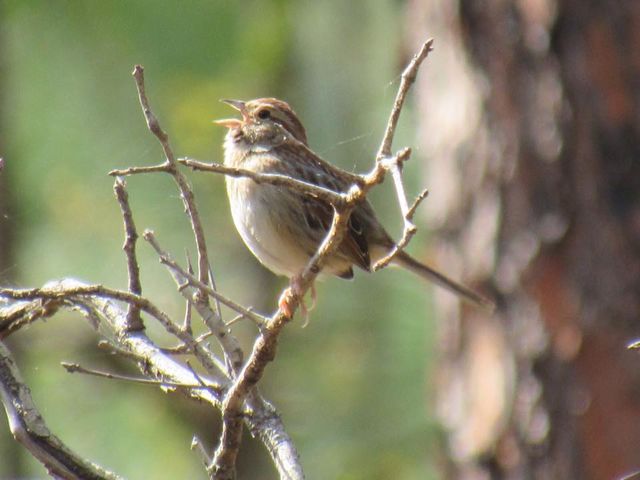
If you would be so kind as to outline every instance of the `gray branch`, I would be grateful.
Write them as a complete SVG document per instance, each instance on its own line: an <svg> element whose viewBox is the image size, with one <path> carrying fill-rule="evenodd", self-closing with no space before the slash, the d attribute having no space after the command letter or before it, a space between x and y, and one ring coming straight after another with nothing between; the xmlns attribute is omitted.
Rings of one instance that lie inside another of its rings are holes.
<svg viewBox="0 0 640 480"><path fill-rule="evenodd" d="M71 480L114 480L122 478L84 459L70 449L56 436L50 431L32 399L30 391L23 380L14 359L6 346L0 340L0 397L6 412L11 432L16 440L24 446L47 470L53 477Z"/></svg>
<svg viewBox="0 0 640 480"><path fill-rule="evenodd" d="M127 358L134 360L144 375L157 379L159 384L205 402L216 408L221 408L222 394L226 387L219 379L194 374L193 370L156 345L143 331L132 331L128 329L127 312L115 302L126 298L115 291L102 289L71 279L47 283L42 289L0 289L0 325L10 320L23 324L54 315L59 308L68 308L80 312L95 330L107 334L111 344ZM275 409L259 396L251 396L240 414L251 433L263 441L282 479L298 480L304 478L296 449ZM50 308L43 313L43 305L57 300L56 308ZM54 448L55 455L66 456L66 450ZM114 476L91 477L87 476L62 478L119 478ZM0 388L10 388L2 375ZM38 452L26 445L36 458ZM33 311L40 311L39 315L29 315ZM6 300L20 298L11 304ZM13 331L9 325L6 331ZM202 381L208 388L201 386Z"/></svg>

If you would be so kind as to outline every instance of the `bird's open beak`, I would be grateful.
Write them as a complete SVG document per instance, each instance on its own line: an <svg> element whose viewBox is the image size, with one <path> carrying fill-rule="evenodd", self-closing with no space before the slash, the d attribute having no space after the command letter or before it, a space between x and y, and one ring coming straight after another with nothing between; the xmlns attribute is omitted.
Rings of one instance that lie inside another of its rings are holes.
<svg viewBox="0 0 640 480"><path fill-rule="evenodd" d="M248 121L248 117L246 111L245 102L238 100L234 100L224 99L220 101L231 106L240 112L242 116L242 120L234 118L215 120L213 123L223 126L230 129L237 128L241 127L244 123Z"/></svg>

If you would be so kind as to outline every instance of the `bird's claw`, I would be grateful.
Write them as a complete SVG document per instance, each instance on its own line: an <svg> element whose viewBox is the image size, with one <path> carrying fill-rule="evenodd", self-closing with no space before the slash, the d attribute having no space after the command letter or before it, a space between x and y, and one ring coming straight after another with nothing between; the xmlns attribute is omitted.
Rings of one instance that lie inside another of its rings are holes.
<svg viewBox="0 0 640 480"><path fill-rule="evenodd" d="M294 314L294 310L292 303L295 297L299 297L299 306L304 319L303 328L307 326L309 321L309 312L315 309L317 297L314 283L311 286L311 296L312 302L309 308L307 307L302 296L301 280L298 276L291 278L290 286L285 289L279 299L278 305L280 309L287 318L292 318Z"/></svg>

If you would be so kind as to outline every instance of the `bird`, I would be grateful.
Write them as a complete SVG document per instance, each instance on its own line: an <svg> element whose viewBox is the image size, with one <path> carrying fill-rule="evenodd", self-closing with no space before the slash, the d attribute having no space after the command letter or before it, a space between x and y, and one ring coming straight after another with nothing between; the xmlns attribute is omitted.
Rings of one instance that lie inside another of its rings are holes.
<svg viewBox="0 0 640 480"><path fill-rule="evenodd" d="M237 177L226 175L226 188L234 224L247 247L261 263L275 274L289 277L292 287L326 235L332 222L333 210L331 205L319 199L289 188L252 180L246 177ZM294 110L284 101L274 98L259 98L250 101L221 100L240 112L241 118L229 118L213 121L228 129L224 142L224 164L229 167L241 168L264 174L281 174L338 192L347 192L351 186L363 180L360 176L342 169L324 160L309 147L305 128ZM349 218L347 231L337 250L327 260L321 273L348 279L354 278L354 266L369 272L378 260L388 255L396 245L378 219L371 204L366 199L356 205ZM393 257L392 264L406 269L444 288L471 304L491 310L493 302L401 250ZM280 307L291 316L286 300L281 297Z"/></svg>

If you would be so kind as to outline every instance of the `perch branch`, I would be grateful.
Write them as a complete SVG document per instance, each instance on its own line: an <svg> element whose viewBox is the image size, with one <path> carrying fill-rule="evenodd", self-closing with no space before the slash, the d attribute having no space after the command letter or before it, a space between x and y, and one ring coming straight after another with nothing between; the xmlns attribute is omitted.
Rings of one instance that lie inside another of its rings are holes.
<svg viewBox="0 0 640 480"><path fill-rule="evenodd" d="M330 203L335 207L331 228L300 276L285 292L291 312L295 312L307 292L322 269L327 258L335 252L343 238L347 228L350 214L357 204L365 199L370 189L382 182L389 167L384 160L390 157L390 150L399 117L407 92L414 81L419 67L431 49L432 41L428 40L404 71L397 96L373 170L359 182L354 184L346 195L343 204ZM242 370L225 396L222 407L223 421L223 428L218 446L208 470L216 479L233 479L235 472L235 465L240 444L242 431L242 422L241 413L244 399L261 378L268 363L274 359L276 352L277 340L283 328L292 319L280 308L267 322L253 346L251 354ZM410 151L406 149L397 154L394 162L397 166L407 159ZM314 196L306 188L304 193ZM217 170L217 173L228 173Z"/></svg>
<svg viewBox="0 0 640 480"><path fill-rule="evenodd" d="M272 173L261 173L246 169L234 167L230 167L216 163L207 163L192 159L186 158L180 158L178 162L196 171L204 171L221 174L233 177L244 177L252 179L256 183L264 183L276 186L282 186L318 199L335 206L340 207L344 206L347 195L285 175Z"/></svg>

